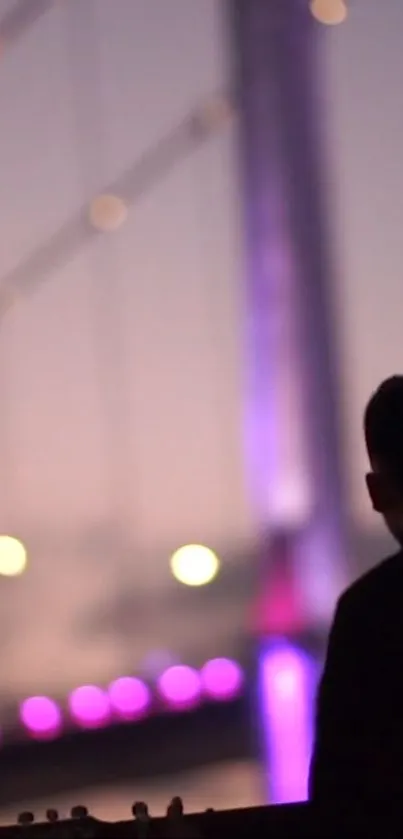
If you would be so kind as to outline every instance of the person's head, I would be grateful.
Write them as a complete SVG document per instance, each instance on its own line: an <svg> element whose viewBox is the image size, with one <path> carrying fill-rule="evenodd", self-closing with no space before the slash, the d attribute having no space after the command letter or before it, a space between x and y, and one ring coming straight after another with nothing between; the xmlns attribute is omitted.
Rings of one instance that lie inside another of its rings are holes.
<svg viewBox="0 0 403 839"><path fill-rule="evenodd" d="M391 533L403 546L403 375L396 375L384 381L372 396L367 406L364 417L364 433L371 469L365 479L374 510L382 515Z"/></svg>

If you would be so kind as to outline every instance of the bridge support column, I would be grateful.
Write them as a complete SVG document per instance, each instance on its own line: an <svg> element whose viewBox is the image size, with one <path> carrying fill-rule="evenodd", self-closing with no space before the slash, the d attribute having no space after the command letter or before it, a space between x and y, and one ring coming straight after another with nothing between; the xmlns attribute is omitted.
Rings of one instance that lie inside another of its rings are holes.
<svg viewBox="0 0 403 839"><path fill-rule="evenodd" d="M281 635L283 639L304 629L325 626L346 576L347 545L338 415L338 390L332 315L331 289L332 273L323 185L320 128L321 110L317 84L320 77L319 28L310 15L307 0L232 0L237 93L241 116L240 132L246 235L246 351L247 355L246 422L246 447L251 491L262 532L262 574L266 596L260 604L262 723L272 754L268 757L272 801L303 797L309 740L305 723L307 699L306 656L283 642L273 648L267 638ZM277 712L277 730L290 752L279 765L274 727ZM273 725L268 728L267 709L269 703ZM288 708L288 721L281 714L281 705Z"/></svg>

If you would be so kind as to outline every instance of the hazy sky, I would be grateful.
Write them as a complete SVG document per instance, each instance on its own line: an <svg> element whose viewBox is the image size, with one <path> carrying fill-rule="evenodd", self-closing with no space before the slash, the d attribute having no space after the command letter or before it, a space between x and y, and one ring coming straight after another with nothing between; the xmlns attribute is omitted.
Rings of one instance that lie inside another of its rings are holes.
<svg viewBox="0 0 403 839"><path fill-rule="evenodd" d="M326 38L328 126L334 193L339 266L337 295L339 308L343 357L344 411L350 473L355 510L364 521L374 522L366 497L362 475L366 466L361 430L362 413L367 398L383 377L403 370L403 157L403 100L401 86L403 63L402 45L403 5L399 0L354 0L348 20L344 25L328 31Z"/></svg>
<svg viewBox="0 0 403 839"><path fill-rule="evenodd" d="M220 0L67 0L45 15L1 58L2 165L0 174L1 268L3 278L72 219L76 246L72 255L6 315L0 329L0 412L1 529L22 534L31 548L31 567L25 578L0 587L2 597L2 657L17 690L66 688L81 680L100 680L135 667L149 649L164 643L178 650L185 635L196 650L206 626L180 616L159 627L151 614L147 632L136 630L128 648L112 633L85 635L82 624L90 602L100 615L108 600L118 603L124 589L138 598L172 592L168 566L169 552L180 543L201 540L218 548L226 561L255 534L243 474L242 352L243 328L239 217L234 125L229 125L155 183L132 207L126 224L112 236L90 242L80 209L164 138L196 107L228 82ZM355 0L347 24L326 34L324 67L334 216L339 266L336 294L342 346L343 399L354 510L372 522L361 482L364 463L360 423L364 401L382 376L403 368L401 247L403 211L403 105L401 96L403 9L401 0ZM210 638L225 645L238 617L215 612ZM0 0L0 14L14 4ZM62 686L59 662L64 661Z"/></svg>
<svg viewBox="0 0 403 839"><path fill-rule="evenodd" d="M87 639L77 628L92 603L101 613L125 591L137 598L172 589L168 562L170 551L187 541L205 541L226 555L250 534L242 474L239 341L238 260L236 241L237 205L232 153L233 129L229 126L157 181L131 210L126 226L113 236L88 245L85 222L77 222L83 238L72 257L7 314L0 333L2 402L0 460L3 477L2 529L21 533L31 547L31 569L13 588L10 639L5 652L17 684L60 680L56 662L65 659L64 682L104 678L106 673L121 671L163 643L173 648L192 639L186 616L157 626L154 613L129 650L107 630ZM47 241L95 195L131 167L226 82L226 64L219 22L220 3L148 0L69 0L43 16L3 58L0 75L0 96L3 118L0 210L3 233L2 275L24 261L39 244ZM201 629L194 625L195 645L200 646ZM28 660L35 661L35 674L26 669ZM49 640L49 620L56 628Z"/></svg>

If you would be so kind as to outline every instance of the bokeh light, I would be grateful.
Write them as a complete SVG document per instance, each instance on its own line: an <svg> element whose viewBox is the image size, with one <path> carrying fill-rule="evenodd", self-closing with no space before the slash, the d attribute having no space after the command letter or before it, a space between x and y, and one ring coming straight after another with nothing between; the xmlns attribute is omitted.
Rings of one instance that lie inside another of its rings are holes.
<svg viewBox="0 0 403 839"><path fill-rule="evenodd" d="M0 535L0 575L9 577L21 575L27 566L27 553L23 544L17 539L13 537L5 535Z"/></svg>
<svg viewBox="0 0 403 839"><path fill-rule="evenodd" d="M201 698L201 679L199 673L191 667L179 665L170 668L163 673L157 683L158 691L167 704L179 710L187 709L195 706Z"/></svg>
<svg viewBox="0 0 403 839"><path fill-rule="evenodd" d="M173 576L180 582L185 585L198 587L210 583L216 576L219 570L220 563L218 558L212 550L206 546L193 544L180 547L171 557L171 568Z"/></svg>
<svg viewBox="0 0 403 839"><path fill-rule="evenodd" d="M70 712L77 723L83 727L94 728L104 725L109 721L111 713L111 704L108 695L100 688L94 685L84 685L74 690L70 695L68 704Z"/></svg>
<svg viewBox="0 0 403 839"><path fill-rule="evenodd" d="M264 741L270 767L270 777L268 781L271 791L271 801L275 804L305 800L307 795L307 782L312 744L312 717L313 695L316 682L316 670L312 659L302 650L285 642L276 644L270 644L262 650L259 668L260 701L264 726Z"/></svg>
<svg viewBox="0 0 403 839"><path fill-rule="evenodd" d="M113 710L121 719L132 720L137 719L143 716L147 711L151 702L151 697L149 689L143 681L133 677L121 677L110 684L108 691L109 699Z"/></svg>
<svg viewBox="0 0 403 839"><path fill-rule="evenodd" d="M111 682L106 690L92 684L80 686L71 693L67 700L67 705L71 717L81 728L96 728L107 725L117 719L124 721L138 721L151 712L155 712L162 698L165 706L180 713L197 707L202 700L230 701L238 696L244 685L244 673L242 667L233 659L218 657L206 662L199 671L189 666L176 664L166 667L161 675L153 681L155 687L151 688L144 680L133 676L122 676ZM48 696L34 696L26 699L19 705L19 720L34 739L50 739L63 733L63 714L58 704ZM276 693L286 702L298 689L298 685L294 684L295 675L285 659L280 659L281 666L276 672Z"/></svg>
<svg viewBox="0 0 403 839"><path fill-rule="evenodd" d="M127 217L127 207L123 200L117 196L108 194L97 196L91 203L89 213L90 222L95 229L104 232L112 232L119 228L125 221Z"/></svg>
<svg viewBox="0 0 403 839"><path fill-rule="evenodd" d="M243 685L243 673L241 668L238 663L226 658L217 658L209 661L203 666L200 676L203 690L210 698L218 701L231 699L238 695Z"/></svg>
<svg viewBox="0 0 403 839"><path fill-rule="evenodd" d="M33 737L44 739L49 739L56 736L60 733L62 725L62 717L61 712L57 704L51 698L44 696L34 696L25 700L20 707L20 717L23 724Z"/></svg>
<svg viewBox="0 0 403 839"><path fill-rule="evenodd" d="M326 25L337 25L343 23L347 17L348 9L345 0L311 0L310 5L310 9L313 16L319 22Z"/></svg>

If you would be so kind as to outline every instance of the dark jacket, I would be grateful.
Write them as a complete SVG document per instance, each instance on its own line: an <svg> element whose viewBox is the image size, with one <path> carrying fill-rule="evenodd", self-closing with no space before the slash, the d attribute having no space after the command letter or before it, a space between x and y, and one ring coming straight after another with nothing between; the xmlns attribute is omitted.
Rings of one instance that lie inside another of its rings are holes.
<svg viewBox="0 0 403 839"><path fill-rule="evenodd" d="M315 742L310 775L310 799L322 804L353 803L357 805L403 801L403 552L386 560L352 585L339 600L329 638L326 661L318 695Z"/></svg>

